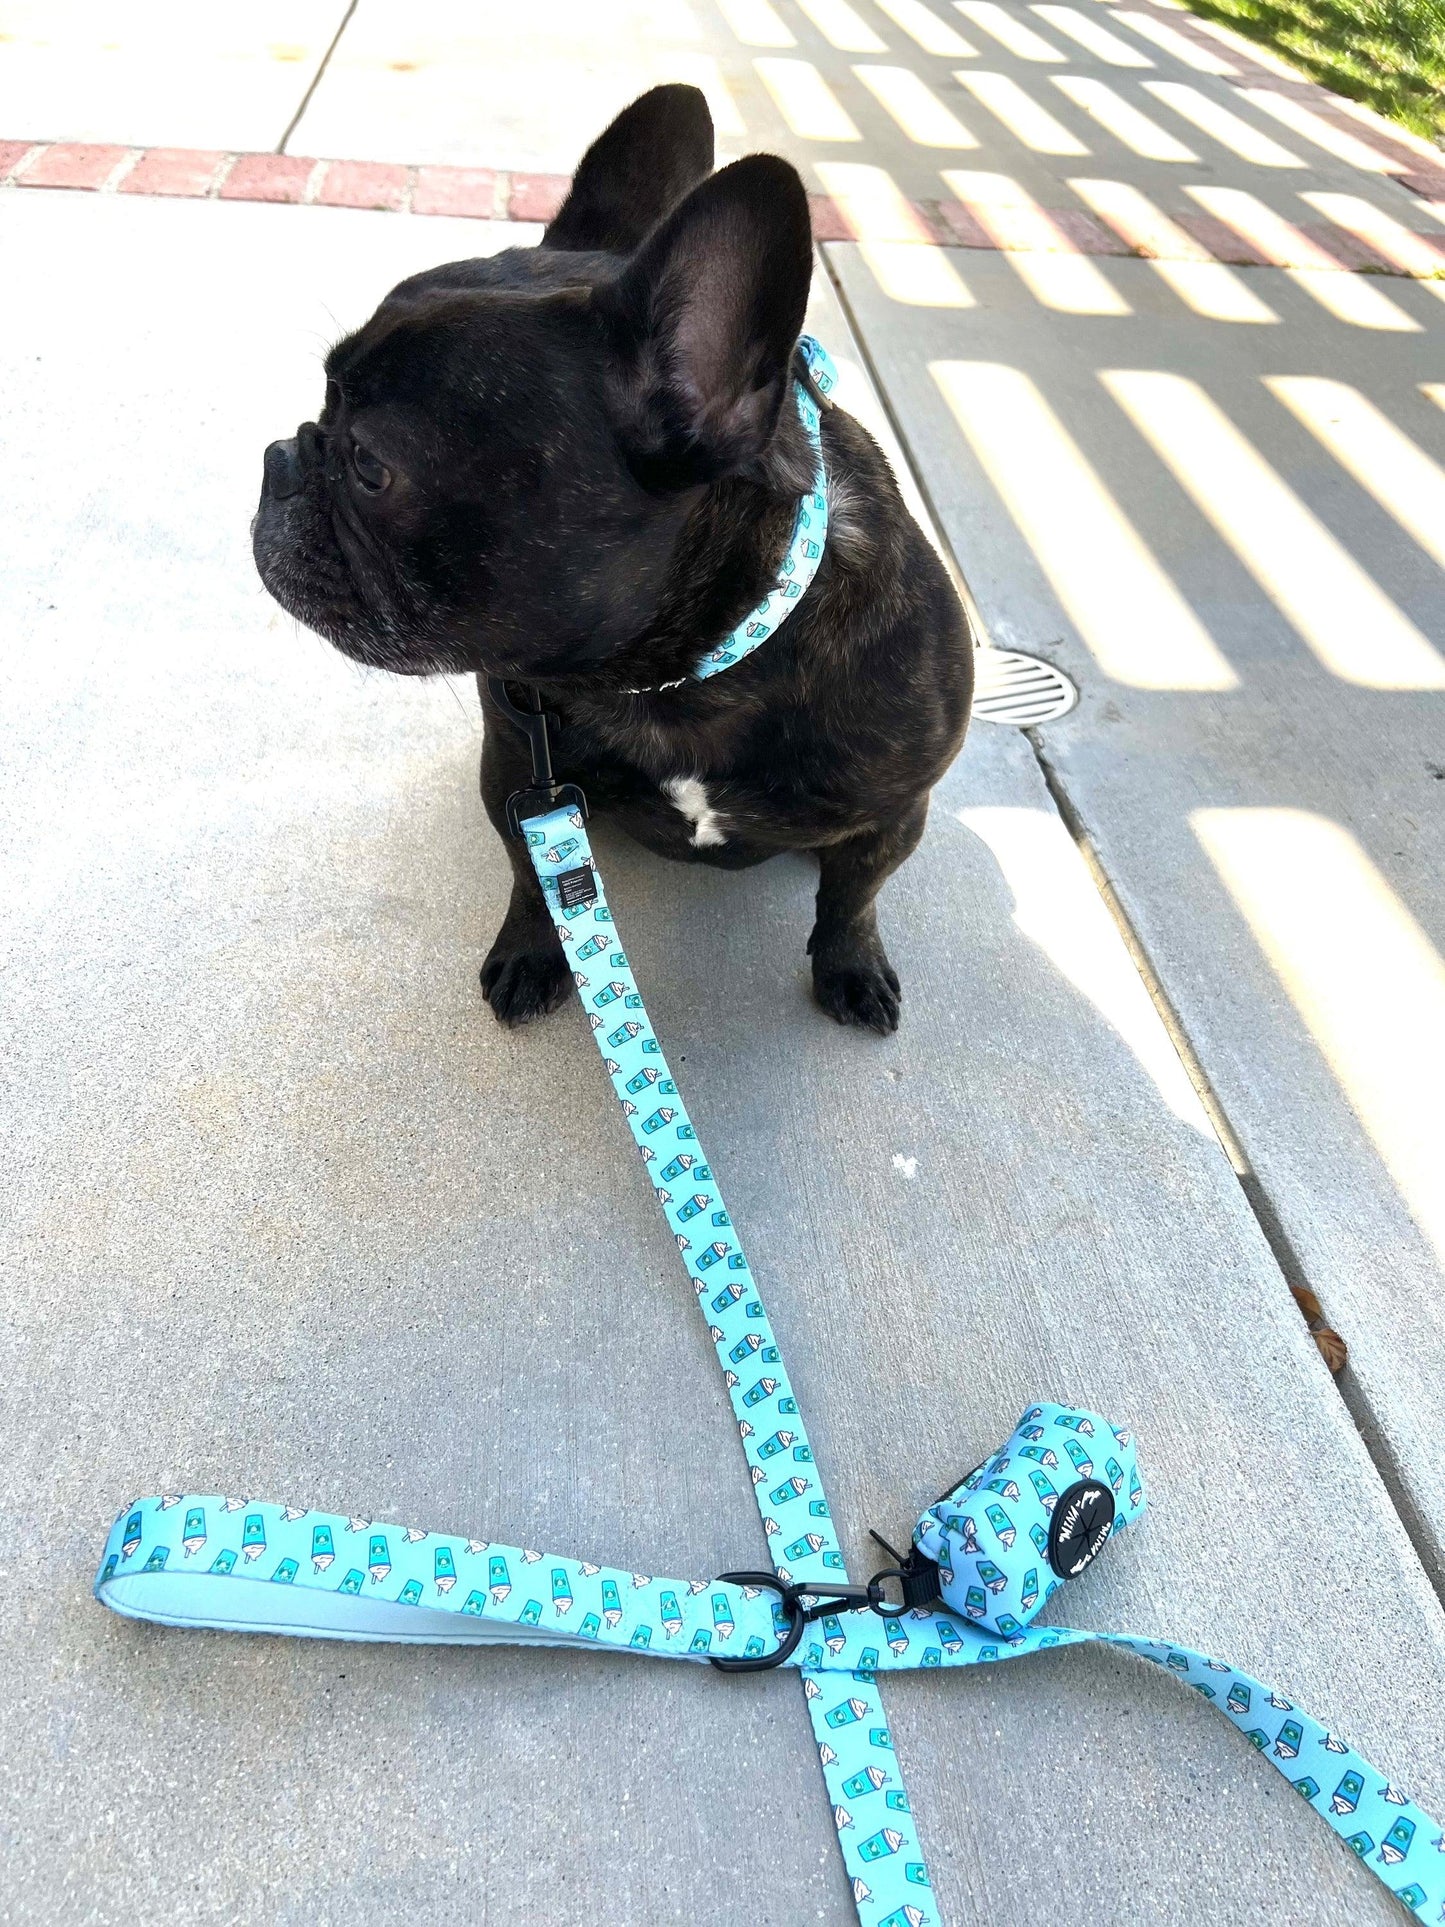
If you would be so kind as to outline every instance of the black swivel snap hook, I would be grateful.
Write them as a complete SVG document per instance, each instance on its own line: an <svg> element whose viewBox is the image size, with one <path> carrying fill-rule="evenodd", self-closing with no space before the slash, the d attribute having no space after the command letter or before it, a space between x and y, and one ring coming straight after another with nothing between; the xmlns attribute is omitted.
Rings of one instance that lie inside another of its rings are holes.
<svg viewBox="0 0 1445 1927"><path fill-rule="evenodd" d="M487 677L488 692L502 713L527 736L532 764L532 785L512 793L506 803L507 823L513 835L522 836L522 818L567 806L579 811L585 820L588 814L585 796L576 784L557 782L552 764L548 726L557 720L542 708L540 694L535 688L527 688L530 706L524 710L511 700L504 678Z"/></svg>
<svg viewBox="0 0 1445 1927"><path fill-rule="evenodd" d="M720 1582L773 1591L779 1596L788 1624L776 1648L766 1653L730 1658L709 1655L711 1665L728 1673L767 1670L783 1664L796 1652L806 1626L826 1616L867 1609L884 1618L928 1604L938 1597L939 1567L915 1548L904 1558L875 1533L871 1534L896 1562L873 1576L866 1586L832 1585L822 1582L786 1583L771 1571L738 1571L717 1575ZM891 1579L898 1579L902 1596L896 1604L885 1596L884 1584Z"/></svg>
<svg viewBox="0 0 1445 1927"><path fill-rule="evenodd" d="M873 1587L833 1586L815 1582L787 1583L771 1571L749 1570L718 1574L718 1581L777 1593L789 1625L772 1652L731 1658L709 1655L711 1665L726 1672L743 1672L772 1669L786 1662L796 1650L806 1625L828 1614L867 1608L873 1601Z"/></svg>

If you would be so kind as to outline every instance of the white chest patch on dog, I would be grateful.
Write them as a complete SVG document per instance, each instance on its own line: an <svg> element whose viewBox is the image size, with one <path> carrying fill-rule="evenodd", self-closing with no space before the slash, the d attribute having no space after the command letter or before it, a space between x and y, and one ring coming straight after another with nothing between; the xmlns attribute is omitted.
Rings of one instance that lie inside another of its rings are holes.
<svg viewBox="0 0 1445 1927"><path fill-rule="evenodd" d="M695 847L719 846L726 841L726 829L722 821L711 808L704 784L694 776L668 779L663 787L676 808L696 825L691 840Z"/></svg>

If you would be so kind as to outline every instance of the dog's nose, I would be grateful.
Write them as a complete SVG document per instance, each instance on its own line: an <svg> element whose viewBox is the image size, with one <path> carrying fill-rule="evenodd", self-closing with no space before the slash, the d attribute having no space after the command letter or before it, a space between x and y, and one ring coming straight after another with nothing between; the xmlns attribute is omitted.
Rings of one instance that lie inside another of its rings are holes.
<svg viewBox="0 0 1445 1927"><path fill-rule="evenodd" d="M274 499L282 501L300 492L302 477L296 439L274 442L267 447L264 457L264 480L267 493Z"/></svg>

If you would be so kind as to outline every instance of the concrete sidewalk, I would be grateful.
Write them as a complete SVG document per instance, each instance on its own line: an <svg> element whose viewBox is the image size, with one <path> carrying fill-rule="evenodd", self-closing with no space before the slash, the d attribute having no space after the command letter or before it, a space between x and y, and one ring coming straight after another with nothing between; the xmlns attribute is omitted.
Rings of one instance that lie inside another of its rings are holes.
<svg viewBox="0 0 1445 1927"><path fill-rule="evenodd" d="M5 531L12 724L6 1078L12 1196L5 1520L15 1620L5 1724L36 1739L4 1757L7 1882L13 1919L379 1920L403 1905L462 1907L478 1919L563 1918L748 1922L848 1917L799 1702L779 1684L534 1655L371 1652L158 1633L105 1618L85 1590L104 1517L136 1490L211 1482L707 1573L760 1556L758 1533L703 1335L573 1014L511 1037L478 1007L474 971L507 886L473 794L476 722L467 691L363 676L279 617L251 582L244 538L258 436L310 398L315 334L437 250L489 237L364 216L33 194L5 204L7 249L35 294L6 318L16 510ZM1137 1426L1156 1500L1149 1527L1070 1595L1086 1621L1169 1630L1275 1678L1433 1804L1441 1801L1445 1620L1022 738L984 730L939 796L927 846L888 895L909 1023L889 1046L837 1032L807 1002L801 947L811 883L801 863L733 879L661 868L619 842L601 846L633 956L712 1138L774 1310L854 1554L994 1440L1042 1388L1087 1395ZM1075 1654L965 1682L914 1681L889 1696L948 1919L1009 1918L1017 1900L1090 1920L1286 1921L1306 1890L1323 1918L1388 1921L1393 1903L1208 1710L1117 1659ZM78 289L95 275L118 289L102 361ZM80 494L24 427L91 450ZM1093 1835L1122 1845L1079 1866L1081 1771ZM852 1321L878 1341L860 1362L835 1341ZM1369 1556L1321 1562L1320 1546L1370 1547ZM213 368L241 383L218 411Z"/></svg>
<svg viewBox="0 0 1445 1927"><path fill-rule="evenodd" d="M479 724L470 690L365 676L281 618L256 585L245 543L263 441L314 409L321 348L413 267L535 237L518 226L115 193L131 148L165 145L560 174L614 106L656 77L705 81L729 145L792 152L856 238L825 247L815 323L936 513L994 639L1055 656L1081 684L1082 707L1036 739L978 728L884 908L909 1001L892 1044L835 1033L805 997L806 869L782 862L743 879L662 868L618 842L598 843L631 953L730 1190L856 1558L1047 1393L1084 1398L1135 1427L1155 1503L1148 1525L1061 1601L1079 1622L1172 1633L1277 1681L1438 1811L1445 1806L1439 1056L1445 1025L1442 738L1445 427L1440 288L1409 237L1431 229L1431 160L1165 8L763 0L549 9L545 39L511 10L359 1L182 31L167 10L34 9L0 52L0 138L114 147L99 194L0 188L13 300L0 317L10 511L0 531L10 750L5 766L6 1401L0 1503L14 1615L0 1719L30 1742L0 1755L1 1920L367 1921L430 1906L482 1918L777 1923L850 1917L801 1706L784 1684L541 1654L394 1653L151 1632L102 1616L85 1588L109 1516L136 1491L212 1484L705 1575L763 1550L713 1364L573 1012L514 1038L490 1022L474 978L505 896L504 866L473 793ZM1123 1660L1072 1652L973 1679L900 1683L888 1700L947 1922L1055 1914L1093 1923L1394 1920L1381 1889L1208 1710ZM1287 1277L1314 1283L1353 1349L1342 1400L1288 1297ZM1350 234L1403 271L1351 273ZM845 1318L877 1336L869 1359L846 1363Z"/></svg>

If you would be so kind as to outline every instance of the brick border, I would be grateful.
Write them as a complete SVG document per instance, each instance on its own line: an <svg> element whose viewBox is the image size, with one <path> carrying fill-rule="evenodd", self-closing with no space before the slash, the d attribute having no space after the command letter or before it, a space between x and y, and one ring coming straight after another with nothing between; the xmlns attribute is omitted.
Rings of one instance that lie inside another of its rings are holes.
<svg viewBox="0 0 1445 1927"><path fill-rule="evenodd" d="M544 222L558 210L569 184L568 177L479 168L313 159L284 154L127 147L97 143L0 141L0 191L36 187L146 196L324 206L517 222ZM1100 256L1212 260L1236 266L1333 268L1413 279L1445 279L1445 232L1406 230L1411 246L1390 256L1333 224L1296 223L1300 246L1269 253L1208 215L1180 213L1164 226L1158 241L1117 233L1103 220L1076 207L1057 209L1019 201L901 201L881 215L820 194L809 196L815 240L926 244L1010 252L1066 252ZM1412 154L1389 176L1424 198L1445 206L1445 167L1421 172L1421 156Z"/></svg>

